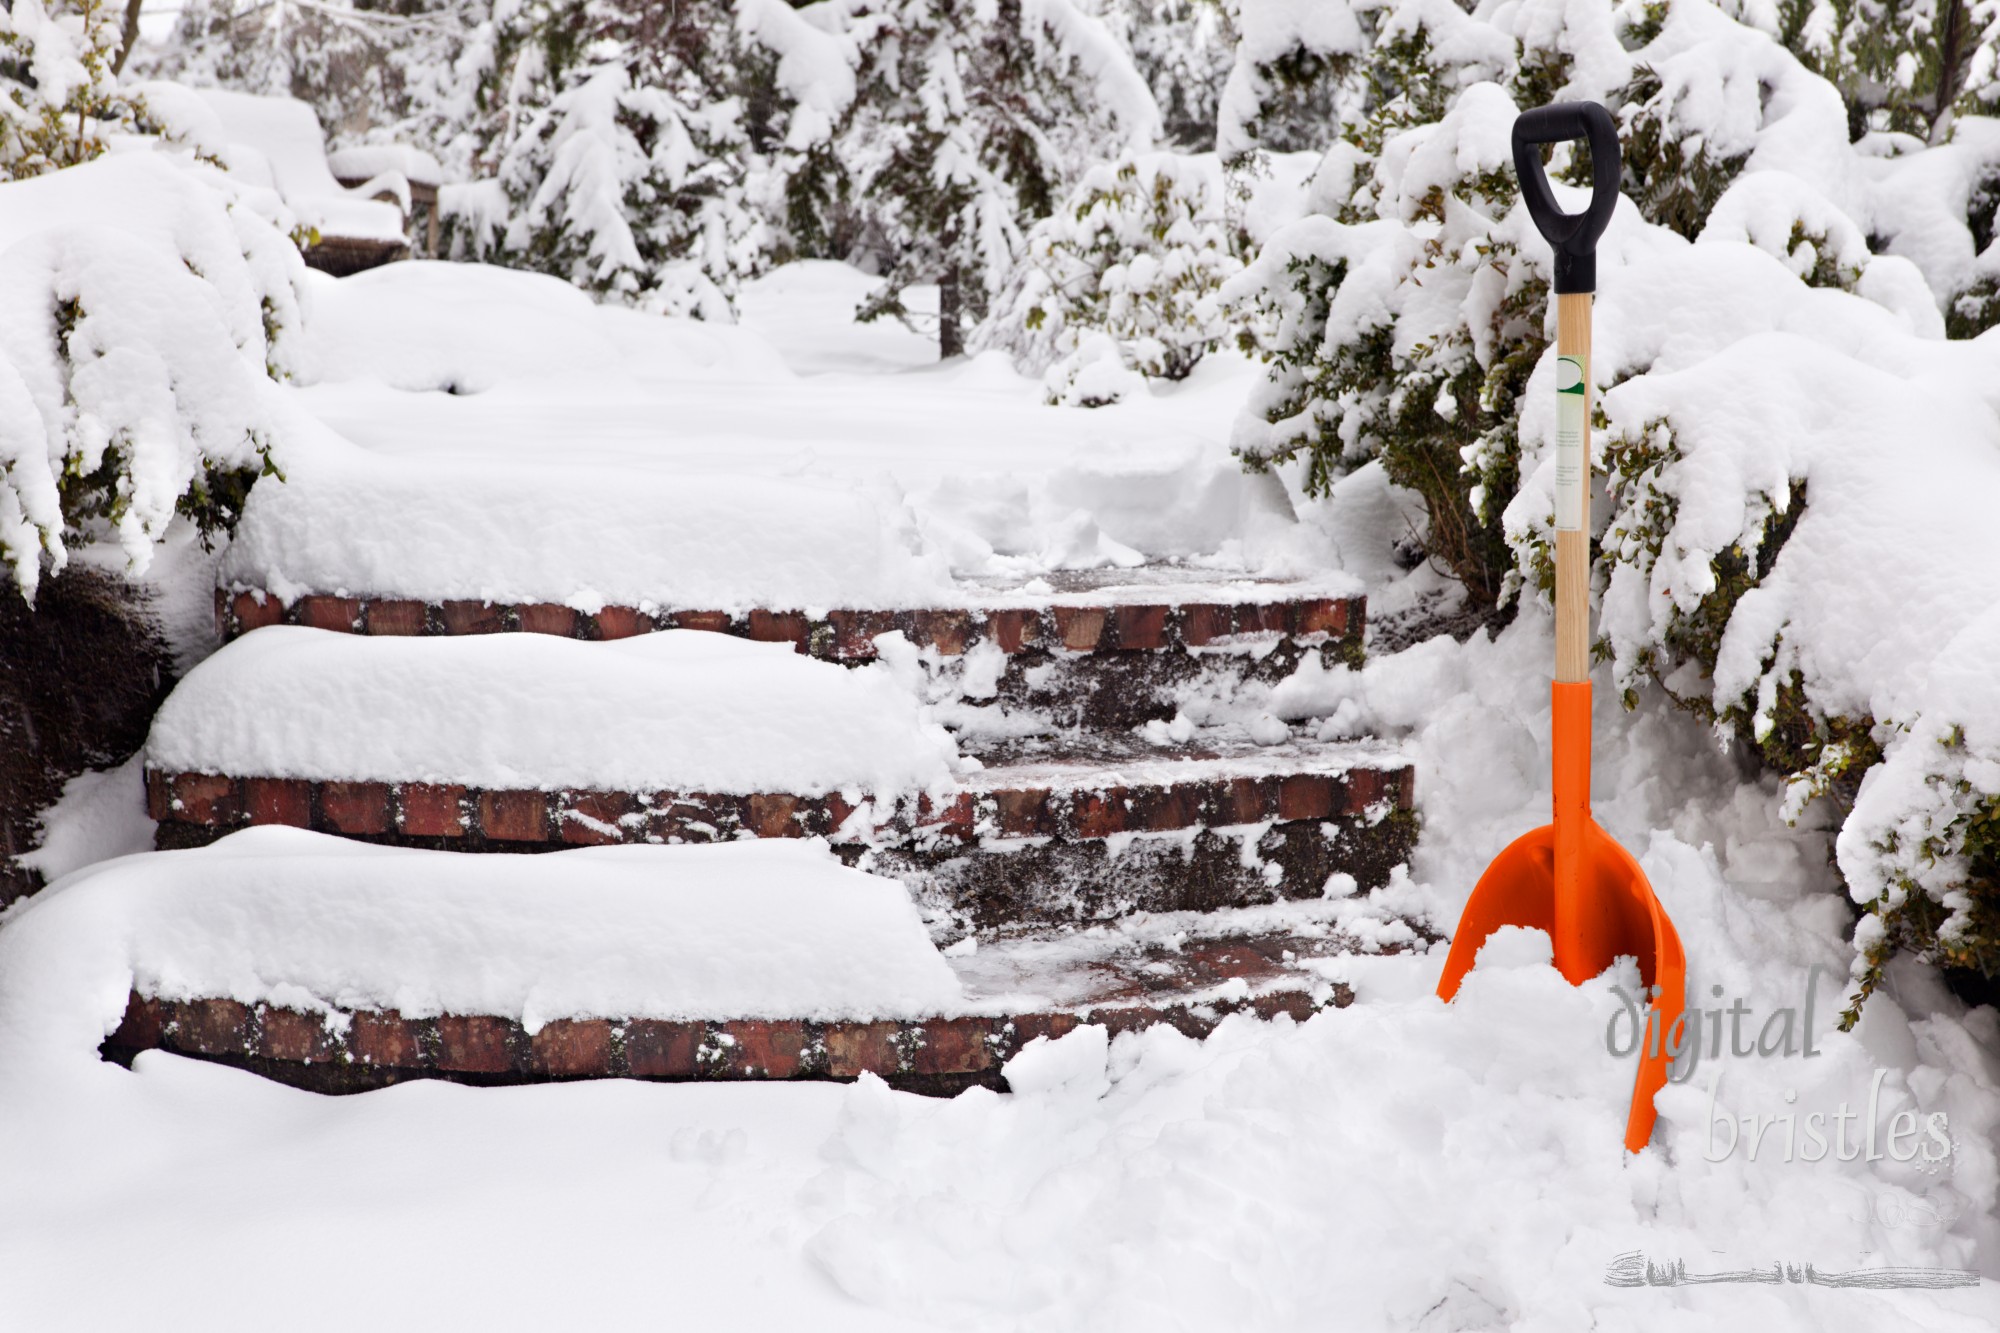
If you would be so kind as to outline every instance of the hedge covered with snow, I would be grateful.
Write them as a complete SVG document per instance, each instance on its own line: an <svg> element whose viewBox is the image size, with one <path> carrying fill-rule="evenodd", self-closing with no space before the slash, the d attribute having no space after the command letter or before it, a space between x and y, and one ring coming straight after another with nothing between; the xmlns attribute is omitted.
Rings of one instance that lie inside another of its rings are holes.
<svg viewBox="0 0 2000 1333"><path fill-rule="evenodd" d="M272 378L287 370L286 338L299 326L304 288L302 260L285 232L276 196L236 186L215 169L139 144L130 151L0 186L0 559L17 590L31 600L45 566L59 572L77 542L115 542L133 570L144 570L168 524L182 514L207 533L230 525L257 477L270 471L278 429Z"/></svg>
<svg viewBox="0 0 2000 1333"><path fill-rule="evenodd" d="M1348 119L1313 188L1323 210L1281 231L1229 291L1268 370L1238 426L1236 448L1252 467L1283 466L1311 494L1371 459L1426 500L1429 554L1489 606L1552 591L1549 253L1519 205L1508 140L1514 109L1561 97L1605 100L1622 120L1626 196L1601 247L1592 374L1599 390L1598 454L1610 501L1595 506L1600 657L1626 692L1654 683L1787 779L1787 814L1838 823L1838 864L1859 909L1856 974L1863 997L1898 947L1992 978L2000 969L2000 705L1971 678L2000 621L2000 548L1990 511L2000 487L2000 334L1976 337L1998 314L1992 197L2000 190L2000 123L1976 115L1992 90L1880 100L1813 72L1813 32L1762 33L1701 0L1619 12L1407 3L1351 10L1355 40L1329 47L1327 5L1291 30L1293 48L1329 51L1328 74L1366 114ZM1550 163L1557 179L1588 179L1566 147Z"/></svg>

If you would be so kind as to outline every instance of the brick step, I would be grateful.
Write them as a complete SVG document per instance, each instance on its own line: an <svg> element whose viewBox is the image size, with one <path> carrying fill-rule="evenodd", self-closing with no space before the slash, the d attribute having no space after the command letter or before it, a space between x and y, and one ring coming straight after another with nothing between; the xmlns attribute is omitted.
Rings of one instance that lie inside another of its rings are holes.
<svg viewBox="0 0 2000 1333"><path fill-rule="evenodd" d="M1172 918L1133 934L1022 939L953 958L971 997L963 1012L903 1021L758 1020L557 1019L530 1031L516 1015L479 1014L408 1017L390 1009L347 1012L336 1025L323 1014L215 997L169 1000L133 991L120 1027L100 1047L104 1058L128 1065L142 1051L161 1050L242 1067L287 1084L330 1093L362 1091L421 1077L493 1085L601 1078L664 1080L850 1080L868 1072L911 1090L949 1095L974 1084L1004 1089L1001 1065L1037 1036L1057 1037L1084 1024L1102 1024L1114 1034L1166 1024L1199 1039L1232 1014L1299 1020L1353 1002L1352 990L1315 970L1316 961L1350 951L1352 943L1327 925L1310 923L1195 939Z"/></svg>
<svg viewBox="0 0 2000 1333"><path fill-rule="evenodd" d="M965 605L902 609L837 609L816 613L791 607L732 611L696 608L607 606L590 613L555 603L499 604L312 593L285 602L258 589L217 589L217 629L225 640L266 625L287 624L378 636L468 635L524 631L587 640L614 640L672 628L712 631L758 641L792 643L798 652L830 661L874 661L876 635L898 631L918 647L952 658L989 642L1005 654L1153 652L1227 647L1233 643L1288 638L1317 645L1333 642L1342 653L1358 652L1365 621L1365 596L1326 594L1293 586L1235 582L1191 587L1123 586L1035 597L971 595Z"/></svg>
<svg viewBox="0 0 2000 1333"><path fill-rule="evenodd" d="M1378 887L1415 846L1414 769L1383 747L1290 745L1230 753L1168 753L1111 766L1046 759L985 769L966 778L957 792L877 801L840 795L744 794L651 791L499 790L419 782L359 782L147 771L148 801L160 849L202 846L246 825L287 825L384 844L464 851L535 851L623 843L700 843L752 838L826 837L848 862L904 879L932 915L988 931L1034 923L1105 919L1136 911L1196 910L1318 896L1331 876L1345 872L1363 887Z"/></svg>

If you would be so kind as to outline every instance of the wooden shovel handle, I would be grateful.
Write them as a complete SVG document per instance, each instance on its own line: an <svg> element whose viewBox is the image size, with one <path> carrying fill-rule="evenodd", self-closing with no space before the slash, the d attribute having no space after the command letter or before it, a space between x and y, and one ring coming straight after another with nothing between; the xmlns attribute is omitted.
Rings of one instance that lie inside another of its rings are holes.
<svg viewBox="0 0 2000 1333"><path fill-rule="evenodd" d="M1590 429L1591 381L1589 370L1591 335L1592 293L1566 292L1557 295L1558 332L1557 355L1578 357L1584 362L1584 398L1582 479L1584 500L1584 523L1581 531L1557 531L1555 552L1556 658L1556 682L1583 682L1589 679L1590 628L1588 602L1591 475Z"/></svg>

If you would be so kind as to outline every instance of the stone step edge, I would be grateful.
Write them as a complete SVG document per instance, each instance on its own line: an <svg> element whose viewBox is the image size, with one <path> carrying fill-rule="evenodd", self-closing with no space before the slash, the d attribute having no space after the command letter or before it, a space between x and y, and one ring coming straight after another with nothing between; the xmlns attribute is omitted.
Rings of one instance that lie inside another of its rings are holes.
<svg viewBox="0 0 2000 1333"><path fill-rule="evenodd" d="M864 1021L754 1020L559 1019L531 1034L515 1019L490 1015L445 1015L418 1020L390 1011L354 1011L332 1026L324 1014L218 998L169 1001L131 992L121 1024L99 1048L105 1057L127 1065L138 1052L157 1049L200 1058L243 1061L255 1071L306 1084L375 1086L409 1077L462 1078L501 1083L620 1077L654 1079L852 1079L868 1072L884 1078L996 1076L1001 1065L1037 1036L1056 1038L1084 1024L1102 1024L1114 1035L1166 1023L1192 1038L1206 1037L1225 1017L1242 1012L1267 1021L1283 1014L1301 1022L1325 1008L1344 1008L1354 1000L1350 987L1336 982L1318 992L1283 986L1251 996L1200 1001L1113 1003L1029 1013Z"/></svg>
<svg viewBox="0 0 2000 1333"><path fill-rule="evenodd" d="M1365 820L1414 808L1414 766L1404 763L1321 772L1219 778L1148 785L962 791L946 800L923 795L879 808L832 793L818 797L774 793L745 795L705 793L485 789L456 784L333 781L145 770L148 813L156 823L227 829L252 825L283 825L342 835L586 846L644 842L707 842L749 837L826 837L845 842L970 842L989 836L1101 839L1117 835L1345 818Z"/></svg>
<svg viewBox="0 0 2000 1333"><path fill-rule="evenodd" d="M798 652L821 659L858 662L875 658L875 635L899 630L914 644L953 657L982 642L994 642L1009 656L1036 649L1077 653L1181 650L1219 646L1249 636L1338 641L1351 657L1359 652L1366 614L1366 597L1288 599L1273 602L1154 604L989 609L833 610L820 620L796 610L751 610L743 614L705 610L647 610L609 605L593 615L554 603L496 604L465 600L443 602L308 594L285 606L277 597L254 590L217 589L215 607L218 633L225 641L263 625L294 624L341 632L391 636L450 636L519 631L590 640L615 640L670 627L720 632L756 641L792 643Z"/></svg>

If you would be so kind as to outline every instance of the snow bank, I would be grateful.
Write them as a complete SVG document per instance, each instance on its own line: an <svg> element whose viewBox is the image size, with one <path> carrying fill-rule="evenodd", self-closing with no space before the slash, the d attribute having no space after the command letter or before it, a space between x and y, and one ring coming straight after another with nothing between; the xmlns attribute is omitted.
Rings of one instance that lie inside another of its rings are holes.
<svg viewBox="0 0 2000 1333"><path fill-rule="evenodd" d="M518 1018L532 1032L557 1018L904 1018L950 1012L962 993L900 884L844 868L820 843L584 849L532 856L482 856L374 847L294 829L257 828L199 850L126 856L57 882L11 919L0 944L0 1061L18 1077L27 1062L91 1050L119 1023L127 988L168 999L224 997L338 1016L357 1009L395 1009L406 1015L481 1014Z"/></svg>
<svg viewBox="0 0 2000 1333"><path fill-rule="evenodd" d="M764 644L701 631L670 631L602 644L535 635L387 639L276 625L239 638L201 664L178 685L156 716L146 751L149 766L165 770L344 780L457 782L486 788L818 794L855 788L882 797L949 783L954 752L951 741L886 668L849 669L797 655L788 644Z"/></svg>
<svg viewBox="0 0 2000 1333"><path fill-rule="evenodd" d="M329 237L402 241L410 188L399 168L368 173L374 178L352 191L342 186L329 166L322 128L311 106L295 98L256 95L215 89L189 90L170 84L147 84L148 106L158 102L160 117L180 140L222 161L231 174L278 193L303 225ZM379 188L399 195L401 207L372 198Z"/></svg>

